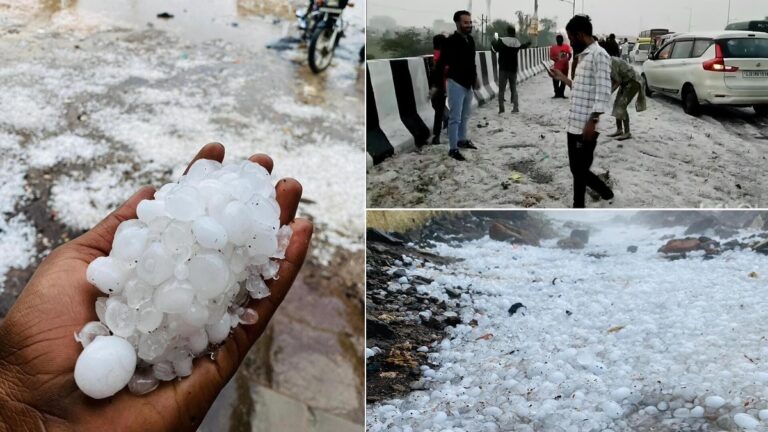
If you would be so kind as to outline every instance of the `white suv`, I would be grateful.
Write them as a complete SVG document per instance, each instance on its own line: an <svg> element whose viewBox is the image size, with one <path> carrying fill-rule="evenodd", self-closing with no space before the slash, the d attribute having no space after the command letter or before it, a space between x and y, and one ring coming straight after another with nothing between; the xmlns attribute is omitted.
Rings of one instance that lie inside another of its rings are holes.
<svg viewBox="0 0 768 432"><path fill-rule="evenodd" d="M700 104L743 106L753 106L756 112L761 115L768 114L768 33L740 31L726 31L715 33L689 33L678 35L664 45L643 64L642 76L645 82L647 95L657 92L681 100L686 113L698 116Z"/></svg>
<svg viewBox="0 0 768 432"><path fill-rule="evenodd" d="M651 43L636 43L633 47L629 54L629 59L631 63L639 63L644 61L649 58L649 52L651 47Z"/></svg>

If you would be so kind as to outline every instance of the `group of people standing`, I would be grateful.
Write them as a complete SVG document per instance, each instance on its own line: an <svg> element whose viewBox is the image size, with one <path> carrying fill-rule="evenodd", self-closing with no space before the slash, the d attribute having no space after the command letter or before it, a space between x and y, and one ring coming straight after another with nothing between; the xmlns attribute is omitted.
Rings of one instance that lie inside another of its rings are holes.
<svg viewBox="0 0 768 432"><path fill-rule="evenodd" d="M573 208L585 208L585 197L587 186L605 200L611 200L614 196L613 191L596 175L590 171L598 138L597 126L602 115L610 111L616 120L617 131L608 135L622 141L631 137L627 106L638 95L637 111L645 110L645 100L640 77L633 67L619 58L620 50L613 34L602 45L594 35L589 16L577 15L570 20L566 28L570 46L561 34L557 36L555 45L550 48L550 58L555 64L548 72L553 80L554 98L568 99L565 95L566 86L571 88L567 127L567 145L570 169L573 176ZM480 85L475 62L475 45L472 35L472 19L469 11L457 11L454 16L457 30L452 36L435 38L435 66L432 76L431 102L436 109L433 144L438 144L443 122L446 98L449 106L448 123L449 156L460 161L466 161L459 149L478 149L468 137L468 122L471 114L473 93ZM499 76L499 114L505 113L506 86L510 88L512 112L519 112L520 104L517 89L518 51L529 47L531 43L522 43L517 39L514 27L509 26L505 37L495 36L491 47L498 53ZM612 111L610 105L611 95L615 90L619 90Z"/></svg>

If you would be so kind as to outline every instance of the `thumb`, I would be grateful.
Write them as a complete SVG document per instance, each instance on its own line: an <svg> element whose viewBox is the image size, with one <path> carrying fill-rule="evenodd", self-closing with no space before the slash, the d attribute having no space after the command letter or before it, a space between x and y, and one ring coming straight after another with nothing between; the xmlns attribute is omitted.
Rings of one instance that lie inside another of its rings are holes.
<svg viewBox="0 0 768 432"><path fill-rule="evenodd" d="M140 189L118 208L110 214L90 230L72 241L71 244L89 249L94 252L94 258L101 255L108 255L111 249L115 232L120 223L124 221L137 218L136 208L139 202L145 199L152 199L155 191L153 187L145 186Z"/></svg>

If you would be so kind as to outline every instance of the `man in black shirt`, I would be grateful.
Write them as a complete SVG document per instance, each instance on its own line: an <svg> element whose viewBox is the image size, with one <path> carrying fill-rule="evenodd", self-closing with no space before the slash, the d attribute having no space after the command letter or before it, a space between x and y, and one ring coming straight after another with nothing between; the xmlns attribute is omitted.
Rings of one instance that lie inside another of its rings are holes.
<svg viewBox="0 0 768 432"><path fill-rule="evenodd" d="M499 55L499 114L505 113L504 103L507 81L510 85L511 99L513 106L513 112L519 112L518 96L516 86L517 82L518 60L518 53L520 49L524 49L531 45L529 41L522 45L516 37L516 30L512 25L507 28L508 36L506 37L498 38L492 43L492 47Z"/></svg>
<svg viewBox="0 0 768 432"><path fill-rule="evenodd" d="M467 138L467 130L471 109L473 94L473 88L479 88L475 58L475 44L471 35L472 29L471 13L463 10L454 14L457 31L445 40L441 52L440 58L435 67L436 78L432 83L441 83L447 66L447 90L450 112L448 127L448 134L450 145L449 156L460 161L465 160L458 148L465 148L474 149L478 148ZM432 91L433 95L439 91L438 87L433 86Z"/></svg>
<svg viewBox="0 0 768 432"><path fill-rule="evenodd" d="M620 57L620 49L616 40L616 36L612 33L605 42L603 47L610 56L615 57Z"/></svg>

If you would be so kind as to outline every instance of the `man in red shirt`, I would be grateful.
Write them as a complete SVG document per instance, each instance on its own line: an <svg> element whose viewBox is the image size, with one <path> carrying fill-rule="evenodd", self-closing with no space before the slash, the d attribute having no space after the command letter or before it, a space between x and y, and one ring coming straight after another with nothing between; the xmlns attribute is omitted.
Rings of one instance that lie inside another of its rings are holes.
<svg viewBox="0 0 768 432"><path fill-rule="evenodd" d="M556 40L557 44L550 47L550 59L555 62L554 69L560 70L566 77L568 74L568 68L569 62L572 57L572 53L571 48L568 44L564 44L564 39L562 35L557 35ZM555 92L554 98L565 98L565 92L566 84L562 81L553 79L554 92Z"/></svg>

